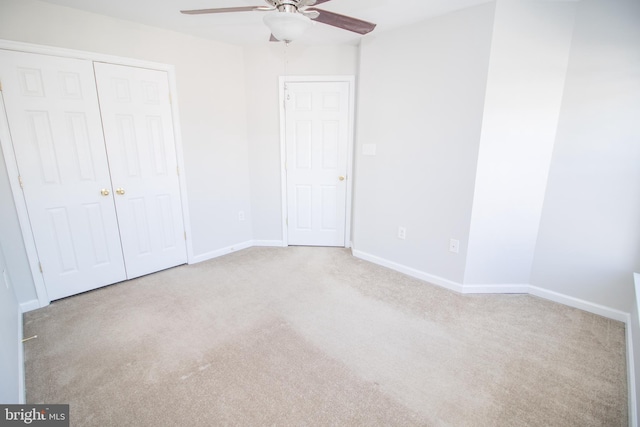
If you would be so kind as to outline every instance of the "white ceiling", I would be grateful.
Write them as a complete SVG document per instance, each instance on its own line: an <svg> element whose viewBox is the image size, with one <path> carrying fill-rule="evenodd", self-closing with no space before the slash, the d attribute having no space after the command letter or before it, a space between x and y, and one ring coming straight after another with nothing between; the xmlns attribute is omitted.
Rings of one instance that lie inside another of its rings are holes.
<svg viewBox="0 0 640 427"><path fill-rule="evenodd" d="M70 7L121 19L173 30L204 38L242 45L267 43L270 33L262 21L263 12L247 12L201 15L182 15L179 10L265 5L263 0L77 0L41 0L50 3ZM487 2L492 0L333 0L318 7L378 24L373 34L419 21L442 14ZM339 44L343 43L356 44L362 36L326 25L317 22L297 43L304 44Z"/></svg>

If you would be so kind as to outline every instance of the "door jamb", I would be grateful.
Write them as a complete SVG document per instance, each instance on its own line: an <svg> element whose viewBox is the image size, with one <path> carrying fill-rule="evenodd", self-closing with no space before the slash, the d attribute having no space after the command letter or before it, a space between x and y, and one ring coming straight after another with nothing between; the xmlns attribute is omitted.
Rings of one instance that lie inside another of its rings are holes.
<svg viewBox="0 0 640 427"><path fill-rule="evenodd" d="M347 182L346 201L345 236L344 235L345 248L351 248L351 231L353 191L353 169L355 110L355 76L351 75L339 75L335 76L279 76L280 136L281 170L281 189L282 211L282 246L288 246L288 217L287 180L286 161L287 157L286 144L286 122L285 99L286 83L303 82L309 83L332 82L345 82L349 84L348 138L347 149L347 173L346 178Z"/></svg>
<svg viewBox="0 0 640 427"><path fill-rule="evenodd" d="M186 187L186 181L178 102L175 67L172 65L90 52L0 39L0 49L98 62L163 71L167 73L170 91L174 138L178 167L178 177L180 185L183 221L185 232L187 255L187 262L191 264L196 262L192 242L192 235ZM18 180L17 165L12 143L5 138L1 138L2 142L1 147L4 151L6 165L21 228L40 309L50 303L43 277L39 269L39 259L30 225L26 203L22 194ZM2 123L6 118L6 114L4 119L0 118L0 132L8 131L8 123ZM4 114L4 105L0 114Z"/></svg>

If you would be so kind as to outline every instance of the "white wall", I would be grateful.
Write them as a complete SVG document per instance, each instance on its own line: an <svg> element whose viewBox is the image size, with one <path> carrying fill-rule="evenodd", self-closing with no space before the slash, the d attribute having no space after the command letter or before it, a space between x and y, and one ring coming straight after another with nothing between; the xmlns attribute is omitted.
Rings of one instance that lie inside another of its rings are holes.
<svg viewBox="0 0 640 427"><path fill-rule="evenodd" d="M633 299L632 271L640 271L640 5L637 0L583 0L579 5L555 148L553 155L533 267L531 284L553 291L627 312L631 312Z"/></svg>
<svg viewBox="0 0 640 427"><path fill-rule="evenodd" d="M494 15L494 4L490 3L439 17L408 27L367 37L361 45L360 79L357 119L355 190L353 243L358 253L373 256L459 283L463 280L475 176ZM462 245L458 255L449 252L449 238L459 239ZM374 144L377 150L377 156L362 156L363 144ZM407 228L407 240L398 240L397 233L399 225Z"/></svg>
<svg viewBox="0 0 640 427"><path fill-rule="evenodd" d="M576 6L576 2L542 2L535 0L497 0L495 22L475 188L468 254L464 284L529 284L540 219L562 98L572 34Z"/></svg>
<svg viewBox="0 0 640 427"><path fill-rule="evenodd" d="M195 255L205 256L227 246L251 240L251 222L238 220L238 212L242 210L250 217L250 206L245 85L243 55L241 48L107 17L31 0L1 0L0 5L0 38L10 40L62 47L165 63L175 65L186 169L193 247ZM19 289L20 302L27 297L31 291ZM8 196L3 192L0 196L4 205Z"/></svg>
<svg viewBox="0 0 640 427"><path fill-rule="evenodd" d="M14 249L11 245L6 246L0 240L0 404L23 403L23 378L21 350L22 326L20 319L21 314L19 306L14 293L9 266L4 254ZM3 247L7 248L6 252Z"/></svg>
<svg viewBox="0 0 640 427"><path fill-rule="evenodd" d="M246 72L247 115L249 126L249 145L253 234L255 241L275 243L282 240L281 162L280 151L280 135L278 77L285 75L315 76L330 75L357 75L358 47L349 45L335 46L308 46L298 45L294 42L287 47L280 43L245 48L244 53Z"/></svg>
<svg viewBox="0 0 640 427"><path fill-rule="evenodd" d="M37 300L37 296L30 269L14 201L12 195L9 179L6 172L4 154L0 148L0 242L5 242L11 245L12 250L8 251L5 256L8 265L11 265L13 282L21 285L13 287L19 302L26 302Z"/></svg>

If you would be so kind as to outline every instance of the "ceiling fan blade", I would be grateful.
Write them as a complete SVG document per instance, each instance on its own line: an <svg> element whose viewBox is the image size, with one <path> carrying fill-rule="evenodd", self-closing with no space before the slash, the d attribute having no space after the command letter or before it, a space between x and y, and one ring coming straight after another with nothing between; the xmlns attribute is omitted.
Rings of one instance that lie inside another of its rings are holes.
<svg viewBox="0 0 640 427"><path fill-rule="evenodd" d="M363 35L375 30L376 24L332 12L327 11L320 9L310 8L306 11L315 11L319 12L319 16L315 20L315 21L357 33Z"/></svg>
<svg viewBox="0 0 640 427"><path fill-rule="evenodd" d="M298 12L302 13L305 16L313 20L315 19L319 16L319 12L316 10L302 10Z"/></svg>
<svg viewBox="0 0 640 427"><path fill-rule="evenodd" d="M224 13L233 12L238 12L253 11L262 7L263 6L251 6L247 7L240 7L218 8L209 9L187 10L182 10L181 13L184 14L194 15L201 14Z"/></svg>

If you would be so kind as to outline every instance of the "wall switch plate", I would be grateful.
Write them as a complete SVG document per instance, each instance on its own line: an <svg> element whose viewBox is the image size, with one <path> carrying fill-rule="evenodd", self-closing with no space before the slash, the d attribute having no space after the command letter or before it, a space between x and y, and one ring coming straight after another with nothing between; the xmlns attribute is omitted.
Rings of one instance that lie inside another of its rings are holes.
<svg viewBox="0 0 640 427"><path fill-rule="evenodd" d="M450 242L449 251L453 253L459 253L459 250L460 244L459 240L454 239L450 239Z"/></svg>
<svg viewBox="0 0 640 427"><path fill-rule="evenodd" d="M245 215L244 211L239 211L238 216L238 220L240 221L244 221L245 219Z"/></svg>
<svg viewBox="0 0 640 427"><path fill-rule="evenodd" d="M406 228L404 227L399 227L398 230L398 238L402 240L405 240L406 238Z"/></svg>
<svg viewBox="0 0 640 427"><path fill-rule="evenodd" d="M375 144L363 144L362 147L362 152L363 156L376 156L377 149L377 145Z"/></svg>

